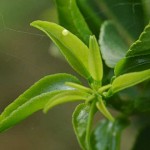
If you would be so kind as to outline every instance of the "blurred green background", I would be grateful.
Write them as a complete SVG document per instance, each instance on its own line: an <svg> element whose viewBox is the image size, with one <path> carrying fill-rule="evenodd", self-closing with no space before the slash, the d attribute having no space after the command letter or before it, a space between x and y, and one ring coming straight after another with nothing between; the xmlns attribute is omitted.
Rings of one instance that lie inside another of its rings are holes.
<svg viewBox="0 0 150 150"><path fill-rule="evenodd" d="M65 61L54 56L54 54L52 55L53 46L48 38L40 32L34 28L30 27L30 23L35 20L41 19L42 20L47 20L57 22L57 16L54 1L50 0L0 0L0 112L2 112L5 107L29 87L35 82L46 75L61 72L74 73ZM45 116L41 111L36 113L22 122L18 125L1 134L0 135L0 150L71 150L69 149L76 150L80 149L78 146L75 136L73 132L71 121L71 115L76 104L68 104L60 106L53 109Z"/></svg>

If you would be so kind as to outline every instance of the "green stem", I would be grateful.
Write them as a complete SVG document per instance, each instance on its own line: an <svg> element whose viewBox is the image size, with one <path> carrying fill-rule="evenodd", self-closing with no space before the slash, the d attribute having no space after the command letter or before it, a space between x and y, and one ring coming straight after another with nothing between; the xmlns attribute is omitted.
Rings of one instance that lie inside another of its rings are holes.
<svg viewBox="0 0 150 150"><path fill-rule="evenodd" d="M97 96L99 101L96 103L96 105L100 112L108 119L113 122L115 121L115 120L111 114L106 107L101 97L102 96L97 95L99 96Z"/></svg>
<svg viewBox="0 0 150 150"><path fill-rule="evenodd" d="M112 86L113 85L110 84L106 85L98 89L98 93L100 93L101 94Z"/></svg>
<svg viewBox="0 0 150 150"><path fill-rule="evenodd" d="M88 121L86 129L86 139L85 137L86 140L87 150L91 150L90 142L91 130L93 120L95 112L96 112L95 101L93 101L93 104L92 102L89 114Z"/></svg>

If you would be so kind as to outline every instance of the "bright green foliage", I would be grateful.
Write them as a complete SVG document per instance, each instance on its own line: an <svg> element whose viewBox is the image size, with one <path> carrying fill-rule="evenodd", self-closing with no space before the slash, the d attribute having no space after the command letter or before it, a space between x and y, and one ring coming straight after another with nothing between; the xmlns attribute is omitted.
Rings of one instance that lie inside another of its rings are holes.
<svg viewBox="0 0 150 150"><path fill-rule="evenodd" d="M88 55L89 51L86 45L78 38L70 32L64 28L54 23L47 22L43 21L36 21L31 24L31 25L41 30L47 34L60 49L62 53L65 57L67 60L75 70L86 78L89 78L90 76L89 72L88 71ZM78 49L80 52L80 53L77 51Z"/></svg>
<svg viewBox="0 0 150 150"><path fill-rule="evenodd" d="M150 69L146 70L140 72L137 72L129 73L121 75L115 79L114 80L112 84L112 88L111 86L109 93L110 92L109 94L115 93L126 88L133 86L137 84L146 80L150 79Z"/></svg>
<svg viewBox="0 0 150 150"><path fill-rule="evenodd" d="M78 79L71 75L65 74L58 74L46 77L40 80L8 106L0 116L0 132L1 132L11 127L35 112L41 109L45 112L57 105L68 102L83 101L84 103L78 105L73 114L72 119L73 127L79 143L83 150L120 150L120 143L122 130L128 125L128 121L129 116L135 114L139 117L142 116L137 114L150 113L150 103L149 99L150 81L150 24L144 26L144 18L146 23L147 21L149 12L147 8L144 14L144 8L140 0L133 2L129 0L117 0L113 1L109 0L93 0L95 1L85 0L81 1L75 0L56 0L57 7L61 26L51 22L41 21L34 21L31 25L44 32L57 46L73 69L86 79L90 87L86 87L80 83ZM101 112L106 119L102 121L93 129L92 126L94 118L96 112ZM120 115L114 117L108 109L109 105L113 109L120 111ZM99 39L98 38L98 28L102 24L100 32L101 31ZM98 8L102 11L98 14L95 13ZM87 16L90 11L89 19L82 16ZM103 64L103 59L108 67ZM109 68L114 68L114 76L112 69ZM139 38L135 43L134 41L139 37ZM98 39L100 45L97 44ZM142 121L143 126L146 125ZM146 120L149 124L149 119Z"/></svg>
<svg viewBox="0 0 150 150"><path fill-rule="evenodd" d="M102 81L103 75L103 71L102 60L100 52L99 46L95 37L93 36L90 37L89 46L89 61L88 59L89 65L89 71L93 79L98 82Z"/></svg>
<svg viewBox="0 0 150 150"><path fill-rule="evenodd" d="M66 74L56 74L58 75L53 75L47 76L40 80L31 87L25 92L16 99L13 103L6 107L6 108L0 116L0 132L1 132L6 129L9 128L27 117L37 111L44 108L45 104L49 101L50 98L56 95L62 91L67 90L73 90L73 88L71 88L64 84L66 82L72 82L79 83L79 80L73 76Z"/></svg>

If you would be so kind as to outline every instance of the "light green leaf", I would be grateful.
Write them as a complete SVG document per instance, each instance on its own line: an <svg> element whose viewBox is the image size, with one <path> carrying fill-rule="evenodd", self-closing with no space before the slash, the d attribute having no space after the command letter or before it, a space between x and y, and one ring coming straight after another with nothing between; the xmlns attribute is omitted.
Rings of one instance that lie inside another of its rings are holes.
<svg viewBox="0 0 150 150"><path fill-rule="evenodd" d="M87 94L87 93L76 90L67 90L69 91L65 90L67 91L63 91L53 97L52 96L50 100L49 98L48 104L47 102L44 108L44 111L45 113L50 109L53 107L58 105L61 104L68 102L80 101L83 100L85 101L90 95L91 94Z"/></svg>
<svg viewBox="0 0 150 150"><path fill-rule="evenodd" d="M96 111L95 107L95 103L94 102L91 106L88 104L81 104L77 106L74 112L72 117L72 121L75 133L77 137L78 141L80 145L83 150L91 150L90 143L91 128L93 117Z"/></svg>
<svg viewBox="0 0 150 150"><path fill-rule="evenodd" d="M57 9L59 18L60 24L77 36L88 45L89 40L89 36L92 34L90 30L81 13L80 12L80 11L76 3L76 0L55 0L57 5Z"/></svg>
<svg viewBox="0 0 150 150"><path fill-rule="evenodd" d="M101 56L99 46L95 37L96 36L90 36L89 47L89 71L94 80L100 83L99 87L101 86L101 82L103 77L103 68Z"/></svg>
<svg viewBox="0 0 150 150"><path fill-rule="evenodd" d="M115 75L118 76L122 74L137 71L142 71L148 69L150 69L150 24L148 24L145 28L143 32L141 34L139 38L136 42L132 44L130 48L127 52L126 57L119 62L118 63L115 68Z"/></svg>
<svg viewBox="0 0 150 150"><path fill-rule="evenodd" d="M9 128L18 123L33 113L39 110L44 108L45 104L48 102L51 97L59 93L60 91L65 90L73 90L73 88L68 87L70 86L65 85L65 82L72 82L79 83L78 79L73 76L66 74L56 74L58 75L53 75L47 76L43 78L36 83L32 86L26 91L21 95L13 102L5 108L5 109L0 116L0 132Z"/></svg>
<svg viewBox="0 0 150 150"><path fill-rule="evenodd" d="M89 50L88 48L83 42L70 32L64 28L54 23L43 21L36 21L31 24L31 25L39 29L48 35L52 40L60 49L62 53L65 57L72 67L73 68L80 74L86 78L89 78L90 76L89 72L88 71L88 56Z"/></svg>
<svg viewBox="0 0 150 150"><path fill-rule="evenodd" d="M98 95L97 98L98 98L98 102L96 104L97 107L102 114L109 120L113 122L114 122L114 118L113 117L106 107L103 101L101 96Z"/></svg>
<svg viewBox="0 0 150 150"><path fill-rule="evenodd" d="M101 28L100 37L99 41L101 49L102 56L105 61L106 65L112 68L116 65L118 61L122 59L125 55L127 50L128 50L128 47L121 35L118 31L114 25L111 21L106 21L102 24Z"/></svg>
<svg viewBox="0 0 150 150"><path fill-rule="evenodd" d="M147 70L146 70L138 72L129 73L118 76L112 83L112 85L109 91L108 92L108 96L113 94L119 91L129 87L133 86L146 80L150 79L150 69L149 69Z"/></svg>
<svg viewBox="0 0 150 150"><path fill-rule="evenodd" d="M122 119L118 119L114 122L112 122L108 120L102 120L97 126L94 130L92 135L91 138L91 142L92 150L120 150L120 145L121 133L123 129L127 126L128 122L126 120Z"/></svg>

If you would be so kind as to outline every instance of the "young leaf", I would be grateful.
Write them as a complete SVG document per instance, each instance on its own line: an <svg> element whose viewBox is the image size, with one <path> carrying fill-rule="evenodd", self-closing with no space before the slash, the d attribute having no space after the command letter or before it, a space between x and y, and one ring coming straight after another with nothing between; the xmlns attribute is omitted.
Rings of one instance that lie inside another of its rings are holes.
<svg viewBox="0 0 150 150"><path fill-rule="evenodd" d="M7 106L0 116L0 132L1 132L6 129L11 127L27 117L33 113L43 108L50 98L58 93L63 90L73 90L73 88L68 87L70 86L65 85L65 82L72 82L79 83L79 80L73 76L66 74L56 74L58 75L53 75L47 76L40 80L32 86L25 92L21 95L13 102L11 104Z"/></svg>
<svg viewBox="0 0 150 150"><path fill-rule="evenodd" d="M87 93L75 90L67 90L69 91L65 90L67 91L63 91L53 97L52 96L50 100L49 98L48 104L47 102L44 108L44 112L46 112L53 107L60 104L68 102L80 101L83 100L85 101L89 96L89 94L87 94Z"/></svg>
<svg viewBox="0 0 150 150"><path fill-rule="evenodd" d="M122 119L118 119L114 122L112 122L108 120L104 120L100 122L94 130L92 135L91 138L91 142L92 150L120 150L120 145L121 133L124 128L128 125L128 122L126 120Z"/></svg>
<svg viewBox="0 0 150 150"><path fill-rule="evenodd" d="M102 24L101 29L99 42L101 47L101 51L103 58L105 61L106 65L112 68L114 68L118 61L122 59L125 55L127 50L128 50L128 46L125 42L121 35L118 31L114 25L111 21L106 21Z"/></svg>
<svg viewBox="0 0 150 150"><path fill-rule="evenodd" d="M122 74L137 71L142 71L148 69L150 69L150 22L145 28L144 30L137 41L131 45L130 49L127 52L126 57L119 62L118 63L115 68L115 75L118 76Z"/></svg>
<svg viewBox="0 0 150 150"><path fill-rule="evenodd" d="M101 58L99 46L95 37L96 36L90 36L89 47L89 71L94 80L98 82L101 82L103 77L103 69L102 60Z"/></svg>
<svg viewBox="0 0 150 150"><path fill-rule="evenodd" d="M106 107L101 97L100 96L96 96L98 97L98 102L96 104L97 107L102 114L108 119L113 122L115 121L113 117Z"/></svg>
<svg viewBox="0 0 150 150"><path fill-rule="evenodd" d="M91 150L90 143L91 126L93 118L94 115L96 111L95 108L95 104L94 102L91 106L87 104L81 104L77 106L74 112L72 117L72 121L75 133L77 137L78 141L80 145L83 150Z"/></svg>
<svg viewBox="0 0 150 150"><path fill-rule="evenodd" d="M126 88L133 86L146 80L150 79L150 69L146 70L138 72L129 73L118 76L112 83L112 85L109 91L108 92L108 96L117 92Z"/></svg>
<svg viewBox="0 0 150 150"><path fill-rule="evenodd" d="M89 36L92 34L89 28L88 27L88 26L78 8L76 2L76 0L55 0L57 5L57 9L59 18L60 24L77 36L88 45L89 40Z"/></svg>
<svg viewBox="0 0 150 150"><path fill-rule="evenodd" d="M54 23L52 23L44 21L36 21L31 24L31 25L39 29L48 35L52 40L60 49L62 53L65 57L72 67L73 68L80 74L86 78L89 78L90 76L89 72L88 71L88 56L89 50L88 48L83 42L70 32L64 28Z"/></svg>

